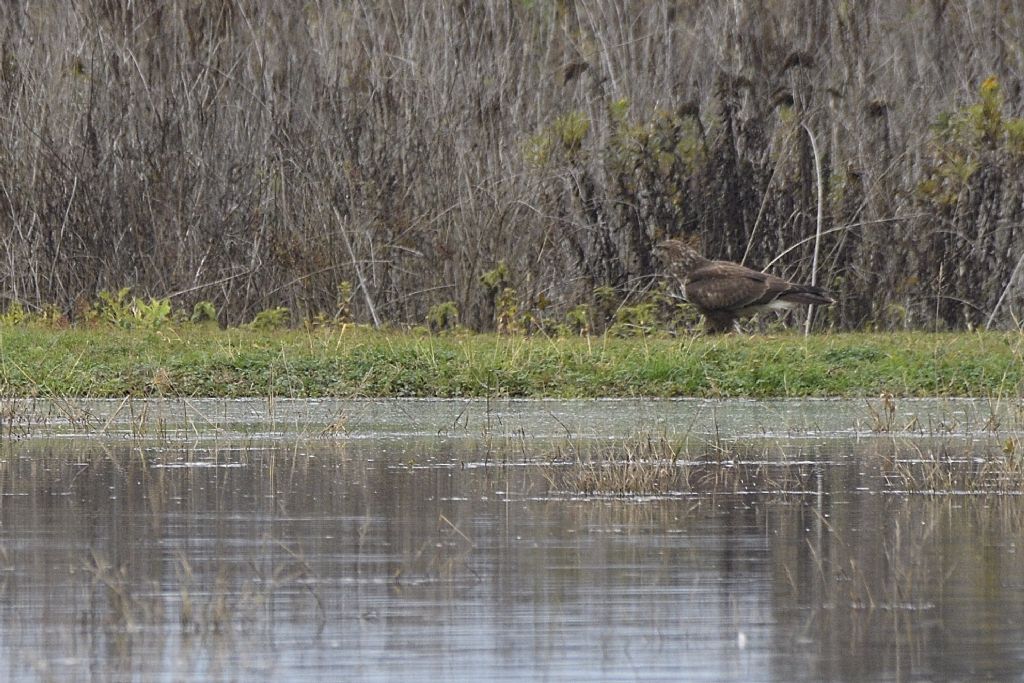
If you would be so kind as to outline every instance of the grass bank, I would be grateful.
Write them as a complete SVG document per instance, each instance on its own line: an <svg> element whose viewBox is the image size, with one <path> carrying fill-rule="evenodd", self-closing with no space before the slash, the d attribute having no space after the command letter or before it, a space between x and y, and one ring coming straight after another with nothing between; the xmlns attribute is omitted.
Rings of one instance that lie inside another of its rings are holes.
<svg viewBox="0 0 1024 683"><path fill-rule="evenodd" d="M50 329L45 327L0 325L0 394L5 397L242 396L312 397L464 397L475 396L552 397L696 396L724 397L876 396L885 391L897 396L1024 396L1024 335L1017 333L966 333L830 334L805 338L798 335L654 338L575 337L557 339L487 335L430 335L407 332L379 332L355 327L266 331L238 328L222 330L191 326L144 331L103 328Z"/></svg>

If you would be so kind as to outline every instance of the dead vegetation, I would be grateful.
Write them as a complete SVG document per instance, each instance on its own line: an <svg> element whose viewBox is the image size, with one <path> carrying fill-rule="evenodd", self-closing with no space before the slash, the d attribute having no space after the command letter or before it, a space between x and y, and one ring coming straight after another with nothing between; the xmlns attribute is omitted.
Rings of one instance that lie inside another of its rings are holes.
<svg viewBox="0 0 1024 683"><path fill-rule="evenodd" d="M0 58L0 299L75 320L99 292L130 286L142 296L168 298L180 309L211 301L222 323L248 322L256 313L287 306L296 321L323 316L423 323L429 316L475 328L529 329L553 320L589 331L613 324L622 304L663 305L649 293L653 244L667 235L697 235L710 255L773 268L777 274L806 280L820 252L817 280L840 300L817 324L846 328L951 328L1016 325L1020 321L1024 137L1020 108L1021 52L1011 38L1024 31L1024 12L1016 3L826 3L617 2L334 3L326 2L72 0L61 3L10 2L0 7L3 34ZM821 239L814 243L819 191L822 198Z"/></svg>
<svg viewBox="0 0 1024 683"><path fill-rule="evenodd" d="M641 441L606 447L589 447L568 460L560 450L550 465L542 466L552 495L641 497L650 496L706 497L724 494L768 496L834 493L823 479L838 479L847 464L816 455L814 461L739 445L722 452L714 448L681 456L677 448L666 442ZM894 439L878 449L877 457L857 461L865 470L864 489L877 493L896 494L923 494L937 496L1019 495L1024 489L1024 460L1020 456L1020 436L1004 436L985 444L967 445L962 439L932 443L910 438Z"/></svg>
<svg viewBox="0 0 1024 683"><path fill-rule="evenodd" d="M739 445L675 443L667 439L640 435L619 444L602 446L593 444L556 449L549 465L542 466L553 493L589 496L702 496L720 494L782 494L812 492L818 484L815 464L798 459L791 462L778 459L752 445Z"/></svg>

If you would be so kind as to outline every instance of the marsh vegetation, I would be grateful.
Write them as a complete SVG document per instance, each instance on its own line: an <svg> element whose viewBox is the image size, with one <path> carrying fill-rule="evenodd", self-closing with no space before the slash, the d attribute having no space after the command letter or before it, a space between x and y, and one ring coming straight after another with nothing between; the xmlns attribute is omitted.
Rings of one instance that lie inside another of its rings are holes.
<svg viewBox="0 0 1024 683"><path fill-rule="evenodd" d="M1017 3L914 1L856 3L586 2L294 2L73 0L59 3L6 2L0 8L0 22L7 28L0 51L0 275L2 303L79 320L100 292L132 287L147 303L166 299L182 310L209 300L222 324L245 324L261 312L298 322L320 317L490 329L535 329L562 323L593 331L650 317L665 299L652 280L651 246L667 235L699 236L707 253L810 281L814 253L820 253L817 278L840 302L816 320L816 328L863 329L1018 327L1022 315L1024 121L1020 105L1022 10Z"/></svg>
<svg viewBox="0 0 1024 683"><path fill-rule="evenodd" d="M0 10L0 460L0 675L15 679L421 678L664 679L1021 679L1024 601L1024 336L1024 111L1022 101L1024 12L1018 3L632 1L332 2L13 0ZM658 280L651 249L667 236L700 242L703 252L826 287L838 301L795 335L802 313L750 323L757 336L694 336L697 316Z"/></svg>

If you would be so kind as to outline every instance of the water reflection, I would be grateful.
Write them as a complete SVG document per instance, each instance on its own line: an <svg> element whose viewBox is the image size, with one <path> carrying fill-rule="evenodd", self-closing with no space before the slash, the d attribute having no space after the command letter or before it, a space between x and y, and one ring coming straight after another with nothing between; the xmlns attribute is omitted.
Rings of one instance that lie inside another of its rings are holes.
<svg viewBox="0 0 1024 683"><path fill-rule="evenodd" d="M641 497L571 496L551 463L530 442L426 435L424 426L405 438L258 439L237 429L199 440L31 438L6 445L0 474L0 676L51 680L127 678L309 680L349 678L509 679L866 680L1020 678L1024 673L1024 562L1020 561L1024 513L1020 495L935 496L892 492L883 479L906 442L927 455L926 442L868 438L794 439L751 445L745 457L807 463L800 490L720 489Z"/></svg>

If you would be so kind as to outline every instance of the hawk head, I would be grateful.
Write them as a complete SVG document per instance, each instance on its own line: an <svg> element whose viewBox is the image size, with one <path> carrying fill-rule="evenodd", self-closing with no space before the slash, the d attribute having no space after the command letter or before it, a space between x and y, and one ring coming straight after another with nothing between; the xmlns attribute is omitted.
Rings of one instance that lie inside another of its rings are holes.
<svg viewBox="0 0 1024 683"><path fill-rule="evenodd" d="M683 282L687 275L698 268L708 265L710 261L702 256L693 248L683 240L675 239L667 239L654 246L653 253L665 272L670 274Z"/></svg>

